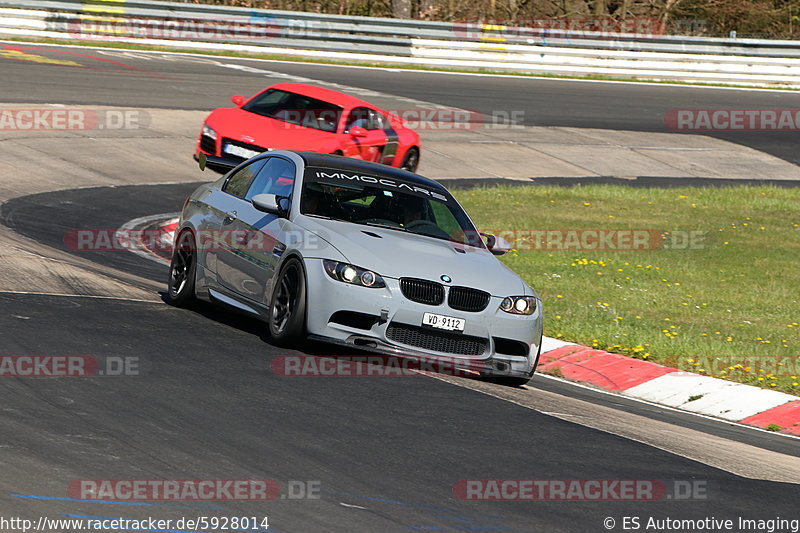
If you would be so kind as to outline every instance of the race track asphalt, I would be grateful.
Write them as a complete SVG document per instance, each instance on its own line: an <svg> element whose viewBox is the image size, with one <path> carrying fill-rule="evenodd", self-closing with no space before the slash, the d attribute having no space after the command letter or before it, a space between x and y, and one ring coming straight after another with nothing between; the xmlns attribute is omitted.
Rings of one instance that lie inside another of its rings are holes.
<svg viewBox="0 0 800 533"><path fill-rule="evenodd" d="M523 125L556 126L656 132L669 132L664 123L664 113L676 109L800 109L800 94L796 91L747 91L708 87L688 87L665 84L633 84L591 81L581 82L555 79L490 76L474 76L389 69L370 69L281 62L256 62L225 58L179 60L148 59L140 54L131 55L102 49L42 47L18 44L5 44L33 54L80 63L81 67L63 67L19 61L4 61L3 100L9 102L81 104L209 110L228 105L232 94L254 94L270 84L299 77L356 87L479 112L487 115L521 113ZM730 131L714 132L713 136L757 149L797 164L800 160L799 132ZM267 71L267 74L219 67L219 63Z"/></svg>
<svg viewBox="0 0 800 533"><path fill-rule="evenodd" d="M84 355L102 358L137 359L139 375L43 379L0 378L0 466L0 516L105 517L269 516L270 530L284 533L430 531L604 532L603 519L613 517L620 526L623 516L690 519L795 517L800 485L746 479L655 447L431 378L287 378L270 371L274 358L299 353L330 357L344 352L313 342L290 351L273 346L260 323L225 309L202 305L190 310L175 309L161 302L89 297L0 293L0 345L5 355ZM502 81L507 93L498 98L495 79L445 77L434 82L406 72L392 78L392 93L472 108L528 105L535 124L561 120L604 127L657 128L658 114L666 108L687 105L788 106L798 96L688 89L625 87L536 80ZM60 68L55 79L53 66L4 61L3 99L8 102L48 102L202 109L220 106L232 92L253 92L272 81L198 63L128 60L129 67ZM2 222L14 231L55 248L64 248L63 233L76 228L112 229L135 217L177 211L193 184L84 189L17 198L2 205ZM69 482L84 479L272 479L284 486L291 480L319 482L321 498L271 501L97 503L67 499ZM675 481L702 482L709 490L704 499L651 501L467 502L454 496L453 487L460 479L659 480L671 487ZM796 442L708 421L681 422L680 415L641 405L655 419L672 420L762 447L796 455ZM388 74L357 69L343 73L327 67L272 65L268 68L367 87ZM126 252L96 253L90 260L153 280L164 278L165 267ZM622 409L637 409L621 400L606 400ZM580 117L591 106L596 116ZM549 109L537 116L538 104Z"/></svg>

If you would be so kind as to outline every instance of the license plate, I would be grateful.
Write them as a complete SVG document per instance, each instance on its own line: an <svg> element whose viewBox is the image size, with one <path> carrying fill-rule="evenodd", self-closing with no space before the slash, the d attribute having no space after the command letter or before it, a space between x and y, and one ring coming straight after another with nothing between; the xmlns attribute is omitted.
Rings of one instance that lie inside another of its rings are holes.
<svg viewBox="0 0 800 533"><path fill-rule="evenodd" d="M463 332L466 321L465 319L430 313L424 313L423 316L422 325L450 331L454 331Z"/></svg>
<svg viewBox="0 0 800 533"><path fill-rule="evenodd" d="M224 152L247 159L249 159L263 152L260 152L248 149L238 146L230 144L226 144L224 147Z"/></svg>

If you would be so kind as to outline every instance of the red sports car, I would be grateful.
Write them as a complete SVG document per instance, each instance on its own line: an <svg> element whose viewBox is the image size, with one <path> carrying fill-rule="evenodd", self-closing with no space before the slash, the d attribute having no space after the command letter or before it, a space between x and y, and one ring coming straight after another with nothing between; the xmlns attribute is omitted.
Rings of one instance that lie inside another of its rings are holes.
<svg viewBox="0 0 800 533"><path fill-rule="evenodd" d="M342 155L416 171L420 157L420 139L417 133L404 125L400 117L357 98L335 91L305 84L281 83L269 87L248 100L240 95L232 96L233 108L219 108L211 112L204 122L197 144L196 159L201 153L222 158L237 164L265 151L281 149L319 152Z"/></svg>

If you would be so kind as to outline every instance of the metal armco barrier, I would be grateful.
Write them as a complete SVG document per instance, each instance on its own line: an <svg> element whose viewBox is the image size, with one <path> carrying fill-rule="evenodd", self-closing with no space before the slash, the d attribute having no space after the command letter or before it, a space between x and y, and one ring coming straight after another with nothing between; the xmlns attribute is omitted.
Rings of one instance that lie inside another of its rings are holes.
<svg viewBox="0 0 800 533"><path fill-rule="evenodd" d="M485 24L452 23L321 14L141 0L0 0L0 36L30 37L146 44L196 50L225 50L358 61L374 61L455 68L475 68L498 71L680 81L800 87L800 41L733 39L635 34L519 28Z"/></svg>

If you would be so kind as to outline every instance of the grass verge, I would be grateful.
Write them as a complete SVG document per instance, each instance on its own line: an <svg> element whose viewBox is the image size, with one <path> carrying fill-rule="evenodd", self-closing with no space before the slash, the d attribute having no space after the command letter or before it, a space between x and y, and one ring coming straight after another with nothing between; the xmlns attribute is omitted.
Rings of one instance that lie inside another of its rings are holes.
<svg viewBox="0 0 800 533"><path fill-rule="evenodd" d="M511 239L515 249L501 259L538 290L544 302L546 335L707 375L800 395L800 269L797 265L800 257L800 189L768 187L645 189L602 185L567 188L555 187L494 187L455 192L478 226ZM607 238L602 249L590 248L595 234L581 230L600 230ZM641 237L636 245L632 239L626 244L625 234ZM548 230L553 233L537 233L530 230Z"/></svg>

